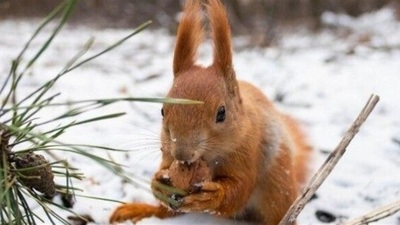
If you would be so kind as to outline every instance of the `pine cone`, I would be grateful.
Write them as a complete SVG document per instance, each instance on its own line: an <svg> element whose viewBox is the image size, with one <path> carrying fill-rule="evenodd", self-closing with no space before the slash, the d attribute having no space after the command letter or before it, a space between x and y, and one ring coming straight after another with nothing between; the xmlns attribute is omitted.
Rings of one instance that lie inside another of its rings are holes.
<svg viewBox="0 0 400 225"><path fill-rule="evenodd" d="M25 169L18 172L23 176L19 176L19 181L23 184L30 188L33 188L38 191L44 194L46 198L52 198L55 194L55 184L53 179L54 177L51 167L46 159L41 155L35 154L30 152L28 153L22 154L15 158L15 164L17 169Z"/></svg>

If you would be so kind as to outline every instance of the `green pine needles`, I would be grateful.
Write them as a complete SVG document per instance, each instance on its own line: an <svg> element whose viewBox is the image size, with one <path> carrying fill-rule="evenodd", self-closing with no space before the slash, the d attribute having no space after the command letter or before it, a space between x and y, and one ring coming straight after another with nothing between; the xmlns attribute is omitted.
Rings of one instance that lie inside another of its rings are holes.
<svg viewBox="0 0 400 225"><path fill-rule="evenodd" d="M110 170L127 180L132 181L122 170L122 166L109 159L103 158L90 153L89 149L97 149L103 151L126 151L109 147L78 144L70 144L59 141L59 137L66 132L69 128L105 120L113 119L125 115L124 111L98 116L83 120L76 119L79 115L122 101L137 101L188 104L199 103L193 101L181 99L146 98L122 98L83 100L65 103L55 102L60 93L53 94L49 91L61 77L117 47L147 27L152 22L148 21L140 26L130 34L97 54L84 58L87 51L93 43L93 39L88 40L83 49L68 61L54 77L32 92L23 96L17 96L19 85L29 71L50 46L53 40L65 24L78 0L66 0L50 13L43 21L28 40L19 54L12 62L10 71L0 88L0 150L0 224L32 224L43 223L43 219L31 210L31 204L35 204L40 206L49 220L54 224L70 224L67 220L56 213L53 208L60 208L69 212L75 214L67 205L53 202L52 198L56 195L60 195L67 199L73 199L76 189L73 185L73 180L83 178L83 173L69 165L67 161L60 159L54 151L64 151L88 158ZM58 20L54 29L39 49L31 58L23 60L32 41L41 34L41 30L56 20ZM69 106L67 111L49 118L45 118L38 122L39 112L45 108ZM54 177L60 177L66 180L62 184L54 182Z"/></svg>

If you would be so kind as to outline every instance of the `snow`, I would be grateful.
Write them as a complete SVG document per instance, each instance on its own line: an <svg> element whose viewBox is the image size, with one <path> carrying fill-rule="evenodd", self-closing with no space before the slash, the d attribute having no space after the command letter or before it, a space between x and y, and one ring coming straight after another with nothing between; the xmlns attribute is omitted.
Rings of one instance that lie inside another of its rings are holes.
<svg viewBox="0 0 400 225"><path fill-rule="evenodd" d="M393 140L400 140L400 22L396 21L391 10L385 9L355 19L342 15L326 13L323 17L325 23L334 27L314 35L301 30L283 36L280 45L267 48L249 48L242 45L243 38L235 39L234 63L238 78L254 83L272 99L280 98L277 107L298 119L304 126L314 150L311 168L316 171L336 145L373 92L382 98L377 107L348 148L347 152L329 177L317 192L317 198L311 201L300 215L298 220L299 224L325 224L315 217L317 209L329 212L338 218L330 224L338 224L364 214L373 209L400 199L400 145ZM125 117L72 129L61 138L66 142L94 144L133 150L130 154L95 152L104 157L110 157L125 166L130 175L139 177L139 186L126 183L106 169L87 159L65 154L61 156L86 173L83 181L75 181L74 186L83 189L82 195L104 197L126 202L138 201L156 205L156 201L149 191L148 181L156 170L160 159L159 145L160 115L161 104L139 103L119 103L95 113L128 112ZM54 92L62 92L59 101L121 97L163 97L172 81L172 58L174 38L162 30L147 30L134 37L117 49L72 72L57 82ZM95 36L95 43L87 55L98 52L128 34L130 30L105 29L101 31L88 26L67 26L57 37L49 50L22 82L21 96L38 87L59 72L68 60L78 52L90 37ZM11 60L15 58L40 21L1 20L0 28L0 84L10 68ZM74 209L78 214L88 214L94 218L96 224L107 224L109 215L119 204L77 197ZM155 218L144 219L137 224L242 224L242 222L226 220L209 215L193 214L162 220ZM211 61L211 45L207 41L200 51L200 63L206 63ZM375 224L400 224L400 213L396 214ZM32 45L35 50L41 45L46 35L41 35ZM44 112L44 116L56 113L64 109L55 109ZM45 218L39 207L34 208L35 212Z"/></svg>

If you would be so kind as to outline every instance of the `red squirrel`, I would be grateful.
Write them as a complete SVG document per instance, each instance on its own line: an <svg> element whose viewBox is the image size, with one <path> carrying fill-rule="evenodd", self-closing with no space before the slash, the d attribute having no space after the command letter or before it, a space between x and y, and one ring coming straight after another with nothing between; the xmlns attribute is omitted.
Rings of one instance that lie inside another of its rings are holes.
<svg viewBox="0 0 400 225"><path fill-rule="evenodd" d="M271 101L257 88L249 83L237 80L232 62L231 34L226 12L220 0L208 0L207 8L214 46L212 64L207 67L196 65L196 53L203 37L203 28L201 20L202 5L200 0L186 0L183 15L178 30L173 63L173 84L167 96L169 98L182 98L200 101L204 104L181 105L177 104L164 104L162 110L163 119L161 134L161 144L162 160L158 171L153 178L153 182L164 182L165 178L160 171L168 170L173 162L192 163L200 159L206 161L212 173L212 179L199 184L196 192L183 196L178 207L172 208L164 204L156 206L139 203L128 203L117 208L110 218L110 223L128 220L135 222L146 217L154 216L164 218L190 212L205 212L228 218L255 222L268 225L277 225L297 196L302 182L305 180L310 149L297 123L288 116L277 111ZM160 191L153 185L153 191Z"/></svg>

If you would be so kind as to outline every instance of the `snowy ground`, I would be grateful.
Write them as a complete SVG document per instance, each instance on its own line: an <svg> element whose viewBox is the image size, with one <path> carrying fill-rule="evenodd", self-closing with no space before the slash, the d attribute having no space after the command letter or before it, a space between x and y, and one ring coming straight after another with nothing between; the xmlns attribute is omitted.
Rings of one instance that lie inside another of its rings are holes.
<svg viewBox="0 0 400 225"><path fill-rule="evenodd" d="M310 202L299 217L299 224L326 224L316 218L316 212L320 210L333 214L337 219L330 224L338 224L361 215L374 208L400 199L400 144L395 142L400 140L400 23L395 21L390 10L383 10L357 19L327 14L323 19L332 26L341 25L341 30L327 30L315 36L301 30L282 37L280 46L263 49L248 48L243 45L245 38L235 38L234 64L239 78L256 83L270 98L279 99L278 107L299 119L304 126L315 150L311 168L316 169L334 148L372 93L378 94L382 100L351 144L342 160L317 193L317 198ZM64 77L55 85L55 92L62 91L59 101L129 96L140 97L162 97L167 91L172 80L171 65L174 38L163 31L145 31L131 39L121 47ZM114 160L127 166L130 174L149 180L157 168L159 160L158 140L161 116L159 104L139 103L122 103L108 108L100 112L115 112L126 111L128 115L115 120L73 129L63 137L63 141L98 144L132 150L130 154L110 153ZM99 30L83 27L68 27L58 36L50 49L22 83L21 96L55 75L62 67L84 44L88 38L95 35L96 41L91 52L97 52L129 33L127 30ZM125 183L105 169L86 159L65 155L64 157L86 174L86 179L81 182L75 182L75 186L83 189L83 195L97 196L129 202L133 201L157 203L147 189ZM2 20L0 24L0 84L9 70L11 61L20 51L39 21L18 21ZM74 208L78 213L91 215L97 224L107 224L109 215L118 204L78 197ZM162 221L154 218L146 219L137 224L238 224L238 221L228 221L204 215L187 215ZM201 62L210 62L210 46L208 42L201 50ZM400 224L400 214L397 214L376 224ZM41 36L32 46L39 47L46 36ZM44 215L38 208L34 208L39 215ZM55 109L45 113L55 113Z"/></svg>

